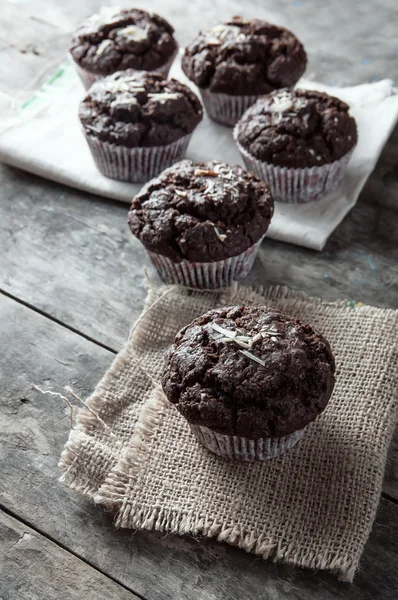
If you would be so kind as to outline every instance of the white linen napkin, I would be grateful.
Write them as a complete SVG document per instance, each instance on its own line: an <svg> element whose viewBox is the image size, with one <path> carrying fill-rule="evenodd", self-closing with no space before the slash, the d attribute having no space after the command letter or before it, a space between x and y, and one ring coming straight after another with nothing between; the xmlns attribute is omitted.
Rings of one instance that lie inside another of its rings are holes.
<svg viewBox="0 0 398 600"><path fill-rule="evenodd" d="M0 161L58 182L106 197L130 203L132 197L140 190L141 184L129 184L108 179L100 174L96 168L80 128L77 112L79 102L84 95L84 90L70 62L66 61L58 70L49 82L28 101L18 107L4 94L0 95ZM323 248L329 236L354 205L384 146L398 119L398 98L391 80L387 79L381 81L343 88L331 87L302 79L298 86L324 91L340 98L348 103L357 122L359 140L342 182L337 190L320 201L297 205L293 204L276 203L275 213L267 237L318 250ZM192 160L207 160L216 159L244 165L232 137L232 129L216 124L206 116L193 134L187 154ZM179 57L172 67L170 75L194 87L185 77L181 70Z"/></svg>

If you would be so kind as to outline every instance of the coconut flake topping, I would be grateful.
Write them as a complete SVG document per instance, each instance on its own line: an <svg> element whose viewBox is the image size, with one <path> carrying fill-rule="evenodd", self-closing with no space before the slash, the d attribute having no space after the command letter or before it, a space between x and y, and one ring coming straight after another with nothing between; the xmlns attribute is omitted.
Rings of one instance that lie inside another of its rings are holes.
<svg viewBox="0 0 398 600"><path fill-rule="evenodd" d="M147 39L147 29L145 29L135 25L130 25L125 27L118 30L116 34L116 38L119 42L119 40L124 39L131 40L137 42L143 41Z"/></svg>

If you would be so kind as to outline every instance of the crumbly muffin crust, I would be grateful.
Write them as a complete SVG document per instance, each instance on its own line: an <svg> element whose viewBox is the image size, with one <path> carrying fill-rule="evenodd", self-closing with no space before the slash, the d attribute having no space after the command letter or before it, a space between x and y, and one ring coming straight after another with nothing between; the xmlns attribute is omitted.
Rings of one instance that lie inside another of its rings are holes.
<svg viewBox="0 0 398 600"><path fill-rule="evenodd" d="M355 119L349 114L349 106L342 101L325 93L302 89L286 90L275 91L260 99L246 111L237 125L234 133L237 140L246 151L259 160L281 166L301 168L323 165L339 160L353 148L357 142L357 131Z"/></svg>
<svg viewBox="0 0 398 600"><path fill-rule="evenodd" d="M169 144L191 133L202 118L202 107L196 95L185 85L174 79L167 80L160 74L129 70L118 72L94 83L79 107L79 116L87 135L93 136L100 140L128 147L157 146Z"/></svg>
<svg viewBox="0 0 398 600"><path fill-rule="evenodd" d="M206 88L211 91L233 95L246 95L265 94L274 89L293 86L305 71L307 58L303 45L290 31L259 19L246 20L241 17L234 17L232 20L200 32L191 44L185 50L182 61L182 67L187 76L200 88Z"/></svg>
<svg viewBox="0 0 398 600"><path fill-rule="evenodd" d="M313 420L326 406L333 390L335 366L333 355L328 341L311 326L272 308L259 307L232 306L210 311L197 319L178 333L168 353L162 380L163 389L169 401L175 404L182 415L192 424L207 426L219 433L255 439L262 437L280 437L301 429Z"/></svg>
<svg viewBox="0 0 398 600"><path fill-rule="evenodd" d="M147 183L133 201L129 216L129 224L132 232L144 245L148 250L165 256L177 263L184 259L193 262L208 262L222 260L244 252L264 235L269 225L273 212L273 201L265 183L238 165L233 166L215 161L204 163L195 163L189 160L183 160L166 170L158 177Z"/></svg>

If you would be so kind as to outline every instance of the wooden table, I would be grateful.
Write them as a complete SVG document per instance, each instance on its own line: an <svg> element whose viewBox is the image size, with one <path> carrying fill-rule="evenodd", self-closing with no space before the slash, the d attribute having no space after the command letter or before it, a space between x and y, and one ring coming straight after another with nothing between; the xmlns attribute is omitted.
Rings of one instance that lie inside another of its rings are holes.
<svg viewBox="0 0 398 600"><path fill-rule="evenodd" d="M126 205L81 193L11 168L1 167L1 295L0 424L0 599L4 600L124 599L139 598L158 600L368 600L398 598L398 443L391 448L378 515L353 586L341 583L328 574L307 572L265 562L236 549L211 541L115 530L111 516L58 483L57 461L70 429L66 410L60 402L32 390L32 383L59 391L69 383L83 398L89 394L122 345L143 304L142 268L149 263L139 243L133 239L126 225ZM398 132L394 132L357 205L332 236L324 251L319 253L267 240L248 283L283 284L331 299L344 298L398 308ZM233 14L263 16L292 28L303 40L310 55L309 75L326 83L351 84L391 75L398 82L398 32L394 27L394 0L349 3L345 0L269 1L267 12L259 0L248 0L242 7L239 1L207 0L187 5L181 0L134 3L160 12L174 23L182 45L203 25L208 25ZM101 1L14 0L2 3L0 29L1 70L0 89L19 97L28 94L64 56L72 29L81 18L97 9Z"/></svg>

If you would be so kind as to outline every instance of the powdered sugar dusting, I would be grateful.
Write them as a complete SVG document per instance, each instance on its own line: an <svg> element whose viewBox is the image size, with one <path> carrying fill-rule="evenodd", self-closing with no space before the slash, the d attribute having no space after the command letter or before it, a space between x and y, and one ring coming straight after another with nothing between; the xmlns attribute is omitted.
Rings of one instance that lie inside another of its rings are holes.
<svg viewBox="0 0 398 600"><path fill-rule="evenodd" d="M213 198L213 200L217 199L220 195L220 193L229 192L233 199L237 199L239 196L239 191L232 180L235 178L233 171L227 164L217 164L211 169L195 169L194 174L197 176L206 176L218 179L222 183L222 188L215 186L213 182L208 182L206 187L203 191L203 193ZM238 182L244 182L240 178Z"/></svg>

